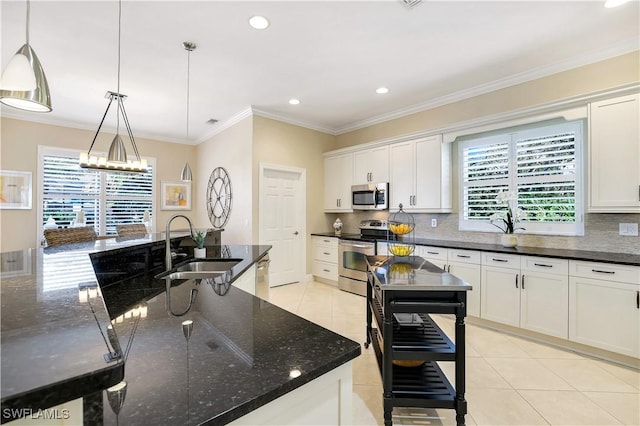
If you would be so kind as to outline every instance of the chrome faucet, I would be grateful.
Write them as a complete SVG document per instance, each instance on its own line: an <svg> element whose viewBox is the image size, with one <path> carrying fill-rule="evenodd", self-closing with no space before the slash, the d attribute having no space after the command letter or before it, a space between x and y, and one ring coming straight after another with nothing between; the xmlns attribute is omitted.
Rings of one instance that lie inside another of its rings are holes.
<svg viewBox="0 0 640 426"><path fill-rule="evenodd" d="M194 229L191 221L187 216L180 214L176 214L169 219L166 224L165 235L165 264L166 270L172 270L172 259L170 243L170 226L172 221L177 218L180 217L184 218L189 224L190 234L193 239L194 235ZM179 317L184 315L189 312L194 302L198 292L198 289L191 289L190 294L189 303L186 309L180 313L174 313L171 307L171 299L170 295L171 285L171 279L167 277L165 278L166 286L166 309L169 314L175 317Z"/></svg>
<svg viewBox="0 0 640 426"><path fill-rule="evenodd" d="M186 216L182 214L176 214L169 219L166 224L165 237L165 264L166 270L170 270L172 267L172 260L170 242L170 226L172 221L177 218L180 217L184 218L189 224L190 234L193 239L194 235L194 231L192 223L190 219Z"/></svg>

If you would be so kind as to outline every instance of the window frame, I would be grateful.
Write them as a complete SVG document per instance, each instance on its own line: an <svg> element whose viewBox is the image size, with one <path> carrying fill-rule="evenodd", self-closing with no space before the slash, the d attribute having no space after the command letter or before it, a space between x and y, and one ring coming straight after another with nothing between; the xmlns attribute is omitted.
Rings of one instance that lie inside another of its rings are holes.
<svg viewBox="0 0 640 426"><path fill-rule="evenodd" d="M44 230L43 217L44 211L43 207L44 195L44 156L55 156L73 158L78 158L82 150L67 148L54 147L42 145L38 145L38 162L37 185L37 225L36 246L40 246L44 245L44 239L43 234ZM157 203L156 198L156 184L157 176L156 161L155 157L144 157L152 169L152 202L151 217L156 218ZM105 173L115 173L95 170L100 173L100 192L98 196L98 203L102 206L106 206L107 198L105 181L106 183L106 178ZM106 217L102 217L98 231L99 237L106 237ZM155 221L152 221L152 232L155 232ZM106 153L96 152L96 155L101 155L106 156ZM101 215L106 212L100 208ZM112 197L109 199L116 199Z"/></svg>
<svg viewBox="0 0 640 426"><path fill-rule="evenodd" d="M465 220L465 197L466 189L469 185L465 182L464 155L464 150L471 146L483 146L508 142L508 177L500 179L488 179L480 185L470 185L475 187L480 186L488 186L499 181L506 182L508 186L507 190L517 192L517 184L527 179L517 177L517 141L521 140L566 132L575 132L575 172L574 176L575 188L575 222L568 223L554 222L533 222L525 221L520 224L525 228L523 234L541 235L584 236L584 206L585 202L584 189L585 180L584 147L586 143L586 120L580 119L567 122L546 123L541 122L490 132L490 135L479 134L466 136L463 141L457 141L458 147L458 168L459 172L458 193L459 210L458 227L459 231L502 232L487 220ZM546 176L556 175L544 175L543 181L554 181L551 177L547 180Z"/></svg>

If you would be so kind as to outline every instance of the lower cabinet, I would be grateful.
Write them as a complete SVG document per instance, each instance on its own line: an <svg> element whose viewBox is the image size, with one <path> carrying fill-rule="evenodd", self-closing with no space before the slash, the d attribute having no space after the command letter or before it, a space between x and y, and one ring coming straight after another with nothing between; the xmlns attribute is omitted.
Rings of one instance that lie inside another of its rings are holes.
<svg viewBox="0 0 640 426"><path fill-rule="evenodd" d="M313 253L312 274L317 277L336 282L338 281L338 238L334 237L328 237L312 236L312 247Z"/></svg>
<svg viewBox="0 0 640 426"><path fill-rule="evenodd" d="M467 292L467 315L470 316L480 317L481 309L481 302L480 298L481 290L481 268L479 264L478 265L454 262L450 262L448 265L448 271L453 275L467 282L472 285L473 289Z"/></svg>
<svg viewBox="0 0 640 426"><path fill-rule="evenodd" d="M481 317L493 321L561 338L568 339L568 261L561 259L555 259L525 256L485 253L482 266Z"/></svg>
<svg viewBox="0 0 640 426"><path fill-rule="evenodd" d="M634 357L640 357L640 267L572 261L569 280L569 340Z"/></svg>

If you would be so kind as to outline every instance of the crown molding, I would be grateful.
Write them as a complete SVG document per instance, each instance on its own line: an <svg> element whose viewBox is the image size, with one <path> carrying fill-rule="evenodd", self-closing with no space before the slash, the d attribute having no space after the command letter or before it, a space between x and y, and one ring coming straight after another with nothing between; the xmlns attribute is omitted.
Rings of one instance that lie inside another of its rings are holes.
<svg viewBox="0 0 640 426"><path fill-rule="evenodd" d="M223 122L216 123L211 131L207 132L202 136L196 140L196 146L204 142L236 124L246 118L252 115L252 107L247 107L238 113L227 120Z"/></svg>
<svg viewBox="0 0 640 426"><path fill-rule="evenodd" d="M315 124L311 122L302 120L297 120L290 117L269 112L254 107L252 108L254 115L279 121L298 126L325 133L333 135L337 135L335 128L328 127L315 123Z"/></svg>
<svg viewBox="0 0 640 426"><path fill-rule="evenodd" d="M508 77L460 91L388 113L353 123L349 125L334 129L334 134L338 135L357 130L391 120L474 97L555 74L588 65L639 50L640 46L638 39L634 38L621 41L607 48L585 54L578 57L537 68Z"/></svg>

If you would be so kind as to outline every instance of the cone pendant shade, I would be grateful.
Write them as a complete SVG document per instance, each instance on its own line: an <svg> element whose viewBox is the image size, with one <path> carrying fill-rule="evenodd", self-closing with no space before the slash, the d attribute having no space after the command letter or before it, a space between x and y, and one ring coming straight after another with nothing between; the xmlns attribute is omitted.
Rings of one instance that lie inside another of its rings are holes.
<svg viewBox="0 0 640 426"><path fill-rule="evenodd" d="M2 78L2 90L0 90L0 102L9 106L29 111L38 112L49 112L52 110L50 94L48 83L41 64L35 53L29 44L25 44L18 51L3 73ZM35 82L35 88L28 90L19 90L19 87L24 87L30 85L32 75ZM25 60L29 64L27 78L24 77L25 69Z"/></svg>
<svg viewBox="0 0 640 426"><path fill-rule="evenodd" d="M191 182L192 180L192 172L189 163L187 162L184 167L181 173L181 180L185 182Z"/></svg>
<svg viewBox="0 0 640 426"><path fill-rule="evenodd" d="M109 162L120 163L127 163L127 157L126 150L124 144L120 135L116 135L113 140L110 146L107 159Z"/></svg>

